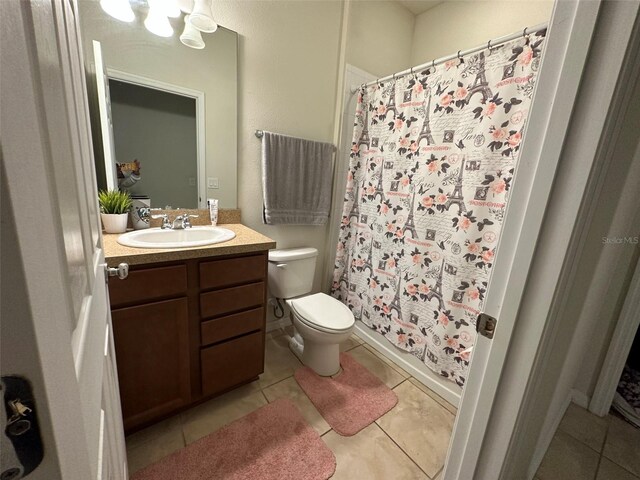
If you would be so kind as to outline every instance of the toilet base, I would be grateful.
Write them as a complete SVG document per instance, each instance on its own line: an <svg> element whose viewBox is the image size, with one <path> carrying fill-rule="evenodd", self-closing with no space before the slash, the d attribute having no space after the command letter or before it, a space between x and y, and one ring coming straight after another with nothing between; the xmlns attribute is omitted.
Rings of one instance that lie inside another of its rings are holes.
<svg viewBox="0 0 640 480"><path fill-rule="evenodd" d="M290 349L299 359L303 364L309 367L316 373L321 376L331 376L336 374L340 371L339 350L339 344L320 344L302 340L302 345L295 336L290 338L289 345Z"/></svg>

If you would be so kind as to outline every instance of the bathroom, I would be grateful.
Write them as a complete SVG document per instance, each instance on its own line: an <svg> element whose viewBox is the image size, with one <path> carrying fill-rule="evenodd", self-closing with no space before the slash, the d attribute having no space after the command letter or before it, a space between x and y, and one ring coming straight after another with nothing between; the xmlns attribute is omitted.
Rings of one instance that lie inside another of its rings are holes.
<svg viewBox="0 0 640 480"><path fill-rule="evenodd" d="M172 257L170 265L145 251L149 258L130 263L129 280L109 277L109 287L120 392L133 392L127 403L102 399L104 418L123 418L126 441L120 438L123 427L118 421L105 421L106 436L116 462L124 463L130 478L169 478L153 475L158 469L176 468L171 459L186 457L189 446L273 403L288 397L310 427L307 431L317 447L317 456L292 458L285 451L289 444L276 453L299 469L305 465L319 465L289 478L630 478L640 475L635 459L620 459L607 452L616 435L638 438L637 431L607 420L605 429L602 415L593 421L611 437L596 448L581 439L579 430L589 424L589 399L594 387L582 387L602 372L593 359L581 366L587 347L604 356L609 339L596 342L597 319L589 318L589 311L577 316L580 292L577 281L572 290L565 285L566 295L574 295L565 315L582 323L583 338L570 337L571 348L553 349L539 321L525 322L533 292L519 303L522 293L512 289L518 283L523 290L529 267L529 278L537 278L530 263L535 257L535 268L546 268L548 285L561 286L559 267L565 263L564 255L546 261L543 253L532 253L539 235L538 244L569 245L572 229L554 238L548 231L562 231L561 223L540 225L541 219L527 209L527 183L536 181L535 168L527 171L513 184L513 217L531 220L529 253L516 232L520 222L505 220L499 255L507 260L494 264L495 297L487 297L484 311L514 316L519 309L518 326L499 323L494 345L482 338L469 366L472 375L457 383L435 373L422 359L396 346L357 318L339 349L381 382L380 390L398 400L354 433L341 434L332 424L335 419L311 399L311 391L302 387L298 372L304 365L288 344L293 333L290 309L282 298L279 305L269 292L273 291L269 269L285 261L273 254L270 259L268 250L310 248L318 251L308 294L322 292L344 300L334 288L332 293L337 245L340 244L355 117L362 85L420 66L404 74L403 79L429 68L429 61L449 57L449 61L459 62L476 54L464 52L486 46L490 52L500 37L511 35L510 42L536 42L536 28L550 27L546 41L554 39L554 47L545 46L541 72L565 72L549 76L547 81L559 83L572 77L569 71L593 73L590 81L601 83L580 88L614 85L623 72L624 47L631 43L638 2L609 2L616 5L593 5L600 2L553 2L553 1L212 1L212 11L219 30L201 35L206 47L200 51L181 44L184 18L171 19L173 34L169 37L154 36L144 25L148 2L142 0L129 2L135 18L125 23L109 15L100 6L100 1L78 0L48 7L52 18L76 18L86 72L81 83L78 70L72 76L87 100L93 143L89 152L85 138L82 156L96 159L97 178L82 193L81 175L68 164L50 167L54 180L42 179L41 190L65 199L57 209L67 208L71 190L87 197L86 215L97 217L95 193L105 180L105 156L109 155L100 121L93 40L99 41L105 72L111 81L179 92L197 105L190 117L194 126L189 155L195 161L184 182L198 191L197 201L187 206L182 199L150 197L150 208L183 207L164 210L170 221L187 208L202 216L210 197L219 200L218 224L229 227L236 237L217 246L230 260L243 259L254 263L229 263L223 275L216 270L203 287L202 259ZM330 144L337 148L329 170L332 186L331 210L326 225L270 225L263 222L262 139L255 132L271 132ZM218 343L221 330L213 324L195 334L180 327L180 322L199 325L198 308L210 308L209 320L221 315L219 298L211 295L211 302L194 306L193 280L204 295L218 290L217 278L225 278L225 288L244 288L245 285L264 285L255 298L266 317L246 320L256 322L259 340L223 354L236 356L238 365L254 364L260 372L224 372L215 366L220 363L220 356L206 364L221 377L238 374L248 377L240 386L228 380L228 388L211 385L210 395L199 396L197 401L184 400L193 397L193 360L175 353L209 335ZM543 146L559 158L565 136L580 134L579 122L591 120L594 115L562 120L577 104L578 80L562 85L562 97L548 85L531 102L532 113L537 106L540 117L556 118L554 139L547 126L533 123L534 140L524 143L534 167ZM118 327L132 320L123 313L142 304L133 298L138 293L126 283L149 266L165 269L166 276L144 277L145 302L183 298L184 308L175 300L175 309L149 314L164 337L151 340L153 330L127 332L126 341ZM588 172L569 160L558 162L557 181L574 189L551 190L551 178L536 200L575 208L548 222L578 221L579 192L587 191ZM619 291L611 297L623 298L637 260L637 247L632 242L612 243L573 253L585 263L605 253L616 256ZM59 225L51 224L51 235L65 234L70 243L62 241L58 258L68 258L74 247L102 242L93 228L63 217ZM553 350L547 361L556 365L549 387L525 396L539 344ZM69 467L62 449L54 457L45 456L42 464L53 473L48 478L87 478L83 473L100 469L89 460ZM638 169L629 161L603 176L602 191L617 191L621 199L633 188ZM132 124L119 128L117 99L112 94L113 156L123 163L133 162L135 154L121 153L123 132L130 132L140 125ZM3 180L3 217L17 225L22 220L18 209L5 213L19 199L22 205L37 205L37 200L6 187ZM233 469L249 468L253 457L244 451L226 472L204 478L287 478L256 473L256 469L234 477ZM633 238L636 215L617 229L602 220L590 236L605 237L605 231L618 237ZM58 445L65 429L41 412L42 441ZM105 250L109 268L117 268L128 253L117 252L116 236L104 234ZM3 299L3 352L11 324L7 319L21 312ZM89 288L85 284L84 258L68 283L74 292ZM44 353L32 384L50 388ZM4 275L25 258L5 259L3 248L3 297L12 293ZM618 197L607 198L596 214L600 218L614 217ZM144 344L169 347L165 358L143 358ZM557 457L576 454L580 465L571 475L566 473ZM520 427L532 432L527 444L509 445L509 438ZM610 338L622 304L610 307L605 337ZM542 420L536 424L522 413L536 395L541 399L534 409ZM69 297L71 316L82 314L83 298L64 291ZM603 58L610 62L609 77L598 77L591 69ZM135 375L154 373L154 389L137 390L144 383ZM170 395L159 413L148 413L156 396ZM171 191L178 182L176 173L167 174L161 190ZM3 160L3 176L20 185L10 163ZM141 189L152 162L141 157ZM152 297L152 289L174 287L179 292ZM65 399L49 400L46 409L59 412ZM492 406L513 405L499 421ZM38 46L55 26L46 27L32 41ZM118 467L98 478L125 478ZM500 290L518 297L517 301L502 304ZM589 125L596 143L605 125ZM80 425L70 412L59 414L69 425ZM24 245L22 229L6 241ZM573 324L564 322L554 328L567 336ZM88 389L96 406L104 392ZM570 49L576 64L564 61L564 49ZM41 330L38 334L59 338L60 332ZM42 13L19 13L28 22ZM51 147L58 154L74 141ZM82 386L69 398L85 398ZM546 317L546 312L529 312L530 318ZM125 340L135 353L121 353ZM180 268L184 268L186 283L179 284ZM523 268L525 275L513 276L513 268ZM36 280L24 278L25 292ZM161 59L162 67L154 70L153 59ZM591 38L601 49L588 50ZM152 219L152 227L159 227L162 219ZM74 340L78 329L67 326ZM99 346L114 341L103 336ZM586 279L596 275L591 270L584 273ZM495 449L487 448L492 440L498 443ZM193 218L194 226L207 225ZM15 267L30 273L24 264ZM21 282L14 282L18 296ZM336 385L346 369L335 377ZM515 404L507 400L521 395ZM166 148L156 148L158 157ZM7 159L14 150L4 151Z"/></svg>

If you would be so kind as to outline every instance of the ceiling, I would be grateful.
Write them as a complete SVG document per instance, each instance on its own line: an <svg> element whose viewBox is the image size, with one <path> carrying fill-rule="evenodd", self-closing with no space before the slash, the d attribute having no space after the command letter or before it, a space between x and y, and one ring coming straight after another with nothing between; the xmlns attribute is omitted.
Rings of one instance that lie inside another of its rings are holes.
<svg viewBox="0 0 640 480"><path fill-rule="evenodd" d="M401 4L411 11L414 15L418 15L438 5L444 1L442 0L396 0Z"/></svg>

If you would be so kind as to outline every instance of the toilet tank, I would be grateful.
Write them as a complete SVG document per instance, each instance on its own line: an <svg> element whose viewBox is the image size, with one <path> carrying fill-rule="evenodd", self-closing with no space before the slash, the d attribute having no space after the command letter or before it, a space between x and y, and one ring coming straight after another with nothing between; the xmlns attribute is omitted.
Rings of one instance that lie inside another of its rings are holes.
<svg viewBox="0 0 640 480"><path fill-rule="evenodd" d="M289 249L270 250L268 258L269 262L268 267L269 289L273 297L286 299L303 295L310 292L312 288L318 251L314 248L293 248Z"/></svg>

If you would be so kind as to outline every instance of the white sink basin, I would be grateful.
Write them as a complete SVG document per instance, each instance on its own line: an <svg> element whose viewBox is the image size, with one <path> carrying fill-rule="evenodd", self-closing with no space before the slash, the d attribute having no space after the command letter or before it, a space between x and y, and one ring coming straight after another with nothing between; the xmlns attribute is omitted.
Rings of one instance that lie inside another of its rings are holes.
<svg viewBox="0 0 640 480"><path fill-rule="evenodd" d="M236 236L234 232L225 228L214 226L196 226L185 229L178 229L174 230L170 229L152 228L132 231L119 236L117 242L125 246L141 248L170 248L193 247L202 246L224 242L232 239Z"/></svg>

